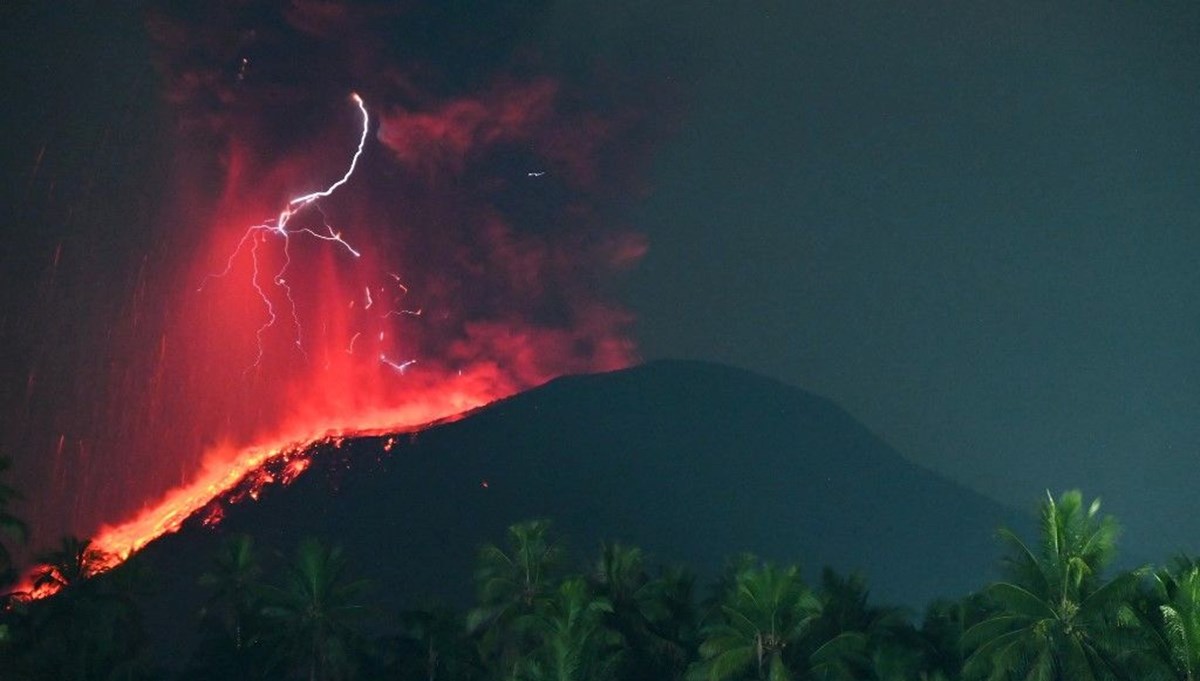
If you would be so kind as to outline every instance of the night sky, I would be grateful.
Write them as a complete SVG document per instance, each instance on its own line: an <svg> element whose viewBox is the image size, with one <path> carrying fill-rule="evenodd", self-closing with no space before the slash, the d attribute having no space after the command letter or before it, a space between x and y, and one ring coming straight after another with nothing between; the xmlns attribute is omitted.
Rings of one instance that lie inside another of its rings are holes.
<svg viewBox="0 0 1200 681"><path fill-rule="evenodd" d="M649 244L643 260L619 278L619 300L636 314L635 336L643 358L701 358L737 365L831 398L914 461L1016 507L1031 508L1043 490L1076 487L1102 497L1127 527L1130 546L1150 557L1200 547L1195 481L1200 464L1200 125L1200 7L1194 3L939 3L669 2L552 2L520 35L564 65L592 64L615 73L639 73L648 110L664 120L643 190L608 198ZM92 356L111 320L128 314L139 277L161 257L165 190L179 151L139 3L129 11L42 9L20 2L0 11L4 63L3 155L5 219L0 307L2 445L28 477L32 444L54 440L43 428L54 399L28 396L31 365L76 405L90 398L69 375L105 358ZM30 497L39 482L19 478Z"/></svg>
<svg viewBox="0 0 1200 681"><path fill-rule="evenodd" d="M704 357L746 367L834 399L912 459L1019 508L1031 508L1041 490L1077 487L1101 496L1127 527L1130 545L1158 554L1200 548L1195 489L1200 453L1200 191L1200 7L1193 3L934 3L925 10L896 10L911 3L780 3L755 11L667 12L651 20L706 56L695 65L696 93L683 129L659 160L657 191L641 213L653 247L629 287L646 356Z"/></svg>

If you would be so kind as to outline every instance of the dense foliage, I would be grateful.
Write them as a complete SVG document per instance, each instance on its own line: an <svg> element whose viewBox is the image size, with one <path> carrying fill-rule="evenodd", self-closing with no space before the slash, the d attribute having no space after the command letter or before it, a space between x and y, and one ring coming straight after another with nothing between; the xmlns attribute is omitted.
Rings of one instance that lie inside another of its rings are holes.
<svg viewBox="0 0 1200 681"><path fill-rule="evenodd" d="M0 616L0 678L27 681L47 679L294 679L323 680L386 679L492 681L996 680L1200 679L1200 562L1181 556L1166 568L1110 572L1118 533L1115 521L1075 490L1041 503L1039 536L1029 542L1004 529L1003 578L960 600L933 602L921 617L870 602L865 580L825 570L809 582L797 566L776 564L748 555L733 558L714 585L698 594L694 577L682 567L652 569L639 548L605 543L591 564L571 563L547 520L512 525L504 542L481 549L475 574L476 605L465 613L439 608L388 614L371 606L370 585L360 580L339 549L315 538L304 541L272 570L249 536L229 536L200 580L210 597L197 617L201 641L192 655L169 670L154 668L136 595L147 582L135 560L107 574L93 575L97 557L87 543L67 537L58 550L44 556L40 581L62 589L56 597L32 604L12 597ZM0 521L15 522L0 503Z"/></svg>

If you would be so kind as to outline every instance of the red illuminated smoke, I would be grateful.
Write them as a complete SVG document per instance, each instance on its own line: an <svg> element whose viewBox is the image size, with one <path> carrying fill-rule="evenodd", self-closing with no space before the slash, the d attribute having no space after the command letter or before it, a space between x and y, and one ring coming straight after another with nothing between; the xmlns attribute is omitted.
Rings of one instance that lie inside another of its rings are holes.
<svg viewBox="0 0 1200 681"><path fill-rule="evenodd" d="M34 503L35 528L44 540L66 530L84 534L162 510L164 495L208 495L211 480L224 480L281 446L361 430L376 432L426 422L519 391L561 374L618 368L636 360L630 316L612 295L613 274L636 263L647 245L624 221L622 208L645 191L637 177L664 120L635 79L595 78L576 65L569 79L556 75L528 37L542 6L514 9L487 2L449 14L440 3L216 2L203 11L161 6L150 22L166 100L176 123L171 195L164 196L158 241L146 247L146 264L123 317L108 324L109 360L78 380L77 404L63 403L63 425L44 440L69 444L36 463L50 483ZM292 218L289 228L338 231L361 257L326 241L262 233L230 261L247 228L279 213L290 198L326 187L341 174L357 140L358 118L347 97L359 91L376 119L354 177L314 210ZM254 288L255 265L270 311Z"/></svg>

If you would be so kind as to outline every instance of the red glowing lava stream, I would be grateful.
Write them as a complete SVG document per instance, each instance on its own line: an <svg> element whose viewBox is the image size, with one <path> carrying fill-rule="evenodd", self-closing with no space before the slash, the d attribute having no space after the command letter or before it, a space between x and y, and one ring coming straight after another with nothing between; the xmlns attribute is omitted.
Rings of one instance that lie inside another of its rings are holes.
<svg viewBox="0 0 1200 681"><path fill-rule="evenodd" d="M206 461L231 462L226 465L207 466L196 479L171 491L155 505L123 524L103 527L92 543L94 548L110 557L114 565L162 534L176 531L184 520L211 500L229 490L247 475L270 459L299 454L315 441L325 437L348 434L329 427L310 424L306 430L282 434L278 438L234 452L207 452ZM258 255L259 236L279 235L284 241L284 263L272 278L272 283L285 291L298 332L300 325L291 289L284 277L292 261L287 249L289 237L295 234L306 234L319 239L338 243L357 258L362 255L342 239L342 235L326 224L327 234L322 234L308 228L288 229L291 219L331 195L350 180L363 153L370 127L370 117L363 99L355 92L350 97L361 113L361 131L355 152L344 175L325 189L308 193L290 200L276 217L248 228L227 260L224 270L210 278L222 278L231 271L235 259L247 243L251 242L251 255L253 262L252 286L262 300L267 313L267 319L257 331L258 351L255 361L256 367L263 356L262 335L277 319L274 307L261 282ZM411 426L446 415L434 412L415 415L394 414L382 416L374 427L356 427L353 432L364 434ZM476 406L474 400L465 397L443 406L453 412ZM307 466L307 459L299 458L287 468L297 474ZM300 347L301 341L298 335L294 343Z"/></svg>
<svg viewBox="0 0 1200 681"><path fill-rule="evenodd" d="M102 527L88 547L96 551L97 560L88 566L94 575L114 568L146 545L164 535L177 532L190 517L243 482L249 482L249 495L254 501L263 487L273 484L288 485L309 467L315 446L324 443L338 443L347 438L385 435L438 422L446 422L499 397L471 391L468 387L473 381L465 381L457 388L451 387L443 393L440 400L410 405L406 408L368 415L359 422L378 422L378 427L326 428L311 423L307 429L282 435L275 441L262 443L235 451L216 449L206 452L206 459L222 463L207 466L190 482L174 489L131 519L121 523ZM13 587L13 592L34 599L44 598L55 594L62 586L51 581L35 587L38 575L45 570L45 566L37 566ZM282 462L282 473L276 478L263 467L273 461ZM220 515L204 519L207 526L220 520ZM392 447L390 439L384 446L385 451ZM234 503L244 500L243 496L229 501Z"/></svg>
<svg viewBox="0 0 1200 681"><path fill-rule="evenodd" d="M288 484L308 467L313 445L355 436L383 435L445 420L512 393L521 387L499 377L493 367L483 363L450 375L417 378L401 404L364 410L359 406L318 415L296 415L273 436L247 447L224 446L207 449L200 472L188 483L176 487L126 521L101 527L88 547L98 552L98 563L90 566L97 573L112 569L153 540L179 530L188 518L244 481L248 481L254 499L263 486L274 483ZM283 262L269 283L284 292L296 330L294 345L302 350L300 317L285 275L292 262L288 247L290 237L301 234L338 244L357 259L362 255L325 221L326 234L307 227L289 228L290 221L350 181L367 142L370 120L366 105L356 93L351 96L362 116L362 126L356 150L344 175L325 189L291 199L277 216L247 229L228 258L224 270L206 277L199 290L212 279L221 279L233 270L234 261L248 244L253 267L250 284L263 303L267 320L256 330L257 354L252 369L263 359L263 335L278 319L275 307L260 277L259 244L275 236L283 239ZM60 586L51 581L34 588L35 577L48 568L39 565L17 585L15 591L36 599L54 594ZM394 361L380 353L379 362L403 374L416 360ZM263 466L272 461L282 461L282 474L276 479ZM388 311L383 318L398 314L420 315L420 311ZM354 334L348 352L353 353Z"/></svg>
<svg viewBox="0 0 1200 681"><path fill-rule="evenodd" d="M75 520L109 569L202 512L205 525L218 522L222 507L271 484L287 484L310 465L312 446L349 437L405 432L458 415L565 374L614 370L634 363L637 354L626 334L633 317L607 300L601 277L636 262L647 246L639 236L613 229L591 203L613 183L622 191L629 178L599 160L640 160L622 141L641 125L638 118L612 123L579 109L569 93L547 77L523 82L501 81L476 94L432 99L418 107L371 110L357 94L350 97L362 124L353 128L357 146L347 146L342 125L281 150L256 146L257 125L233 129L219 158L224 187L215 197L207 173L183 173L175 204L199 230L174 229L160 277L136 291L129 330L119 339L122 361L111 365L111 398L96 405L96 432L88 450L112 455L85 461L76 485L58 492L94 514ZM335 148L349 163L317 192L308 183Z"/></svg>
<svg viewBox="0 0 1200 681"><path fill-rule="evenodd" d="M226 466L206 466L194 480L169 492L160 500L130 520L116 525L103 527L90 545L108 557L100 569L111 569L141 548L163 535L177 531L188 518L215 499L228 492L249 476L254 498L263 486L274 483L288 484L308 467L312 448L321 442L339 441L346 438L384 435L452 418L488 402L492 397L451 392L445 403L416 405L409 409L373 415L379 426L371 428L356 427L352 429L322 428L314 425L312 430L283 435L274 441L262 443L233 452L214 450L208 453L212 460L233 462ZM278 480L261 470L264 464L277 459L284 463L284 475Z"/></svg>

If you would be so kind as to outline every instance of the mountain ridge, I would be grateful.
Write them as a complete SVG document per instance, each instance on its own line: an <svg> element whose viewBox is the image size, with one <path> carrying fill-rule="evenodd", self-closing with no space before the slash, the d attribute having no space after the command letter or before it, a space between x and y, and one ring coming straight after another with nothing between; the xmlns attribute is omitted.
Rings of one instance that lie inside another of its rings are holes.
<svg viewBox="0 0 1200 681"><path fill-rule="evenodd" d="M1028 522L1019 513L910 462L830 400L743 370L716 364L671 359L609 373L563 377L447 421L393 435L328 440L316 445L310 466L288 486L265 486L256 502L222 503L222 521L214 527L203 524L213 508L199 510L178 532L150 543L139 556L158 575L160 595L146 604L158 634L181 641L187 638L179 611L195 611L204 600L196 581L224 535L249 532L267 553L289 553L301 537L315 535L342 546L353 571L375 582L381 607L397 610L433 600L463 605L472 597L471 567L481 544L504 542L507 525L531 518L550 518L578 560L592 561L601 539L639 545L659 564L686 563L707 580L730 558L747 551L778 562L798 562L811 580L824 565L865 574L877 601L920 607L937 596L956 597L983 585L993 573L1001 547L992 540L997 527Z"/></svg>

